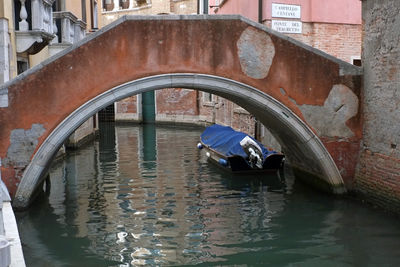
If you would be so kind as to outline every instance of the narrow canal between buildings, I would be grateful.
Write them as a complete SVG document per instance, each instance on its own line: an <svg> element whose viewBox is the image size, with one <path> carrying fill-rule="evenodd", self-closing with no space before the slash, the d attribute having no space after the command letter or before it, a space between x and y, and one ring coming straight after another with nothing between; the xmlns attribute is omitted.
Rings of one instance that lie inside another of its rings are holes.
<svg viewBox="0 0 400 267"><path fill-rule="evenodd" d="M208 163L204 154L196 148L202 129L185 127L172 128L150 125L116 126L109 124L102 126L100 140L69 153L65 160L55 164L51 170L51 190L47 196L42 195L28 211L16 214L27 266L82 266L189 265L210 266L214 265L307 266L400 266L400 224L398 219L368 206L343 198L338 198L315 191L295 179L287 167L283 175L266 175L262 177L246 177L230 175Z"/></svg>

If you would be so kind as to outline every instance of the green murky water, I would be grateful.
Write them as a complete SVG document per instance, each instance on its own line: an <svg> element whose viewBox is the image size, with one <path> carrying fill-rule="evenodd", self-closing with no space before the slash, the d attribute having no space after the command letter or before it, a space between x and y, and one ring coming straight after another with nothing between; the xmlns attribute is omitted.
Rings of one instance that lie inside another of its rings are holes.
<svg viewBox="0 0 400 267"><path fill-rule="evenodd" d="M195 148L202 129L184 128L166 128L150 126L110 126L103 128L100 140L68 155L64 161L55 165L51 172L51 190L48 196L42 196L29 211L16 214L25 255L27 266L163 266L167 265L238 266L400 266L400 224L398 219L363 205L317 192L298 182L287 168L284 176L270 175L259 177L232 176L209 164L204 154Z"/></svg>

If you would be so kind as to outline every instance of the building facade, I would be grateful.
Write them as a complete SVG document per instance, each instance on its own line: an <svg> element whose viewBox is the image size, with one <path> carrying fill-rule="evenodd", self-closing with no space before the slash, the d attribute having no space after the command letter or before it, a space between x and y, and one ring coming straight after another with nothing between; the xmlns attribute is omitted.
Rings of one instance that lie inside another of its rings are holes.
<svg viewBox="0 0 400 267"><path fill-rule="evenodd" d="M39 64L48 58L69 47L83 38L89 33L97 29L98 14L97 13L97 0L9 0L11 1L0 1L0 69L2 70L0 74L0 83L4 83L14 78L19 74ZM75 146L82 142L89 136L93 136L97 129L96 116L82 125L66 142L69 146Z"/></svg>
<svg viewBox="0 0 400 267"><path fill-rule="evenodd" d="M308 0L252 0L246 1L224 0L210 0L210 14L240 14L252 20L263 24L271 28L333 56L353 64L360 64L361 55L362 33L361 6L361 0L355 0L318 1Z"/></svg>
<svg viewBox="0 0 400 267"><path fill-rule="evenodd" d="M378 206L388 209L400 214L400 62L400 19L399 15L400 9L400 2L396 0L384 0L380 1L362 0L363 7L362 11L364 24L363 48L364 88L364 96L363 101L364 117L363 143L361 150L358 168L355 179L355 189L367 200Z"/></svg>

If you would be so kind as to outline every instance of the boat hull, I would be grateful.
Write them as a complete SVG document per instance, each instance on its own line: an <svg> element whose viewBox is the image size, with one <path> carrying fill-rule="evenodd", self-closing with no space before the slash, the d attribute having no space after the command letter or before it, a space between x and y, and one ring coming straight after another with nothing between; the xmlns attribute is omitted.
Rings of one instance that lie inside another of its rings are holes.
<svg viewBox="0 0 400 267"><path fill-rule="evenodd" d="M278 170L283 168L284 160L284 155L280 153L272 154L268 155L264 161L263 168L259 169L251 168L244 158L241 156L226 156L213 149L201 142L202 148L206 153L208 157L209 161L224 169L233 173L242 174L262 173L267 172L265 173L275 172Z"/></svg>

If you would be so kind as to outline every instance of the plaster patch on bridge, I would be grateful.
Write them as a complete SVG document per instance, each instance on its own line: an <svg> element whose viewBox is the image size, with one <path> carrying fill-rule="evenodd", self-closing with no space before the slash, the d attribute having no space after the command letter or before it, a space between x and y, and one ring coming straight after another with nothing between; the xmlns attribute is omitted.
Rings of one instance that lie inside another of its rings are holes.
<svg viewBox="0 0 400 267"><path fill-rule="evenodd" d="M354 132L346 125L347 121L358 113L358 109L359 101L357 96L345 85L340 84L333 86L323 106L301 105L299 107L306 120L317 132L318 136L329 137L339 137L348 138L354 136Z"/></svg>
<svg viewBox="0 0 400 267"><path fill-rule="evenodd" d="M250 27L243 31L238 41L237 42L238 54L242 71L248 76L257 79L262 79L267 76L271 66L275 53L275 48L273 43L269 35L254 28Z"/></svg>
<svg viewBox="0 0 400 267"><path fill-rule="evenodd" d="M22 129L18 129L12 130L10 138L10 145L8 149L6 159L5 157L3 161L3 165L7 166L20 167L24 168L29 164L33 153L35 149L38 144L38 138L45 132L45 128L40 124L33 124L31 129L27 130Z"/></svg>

